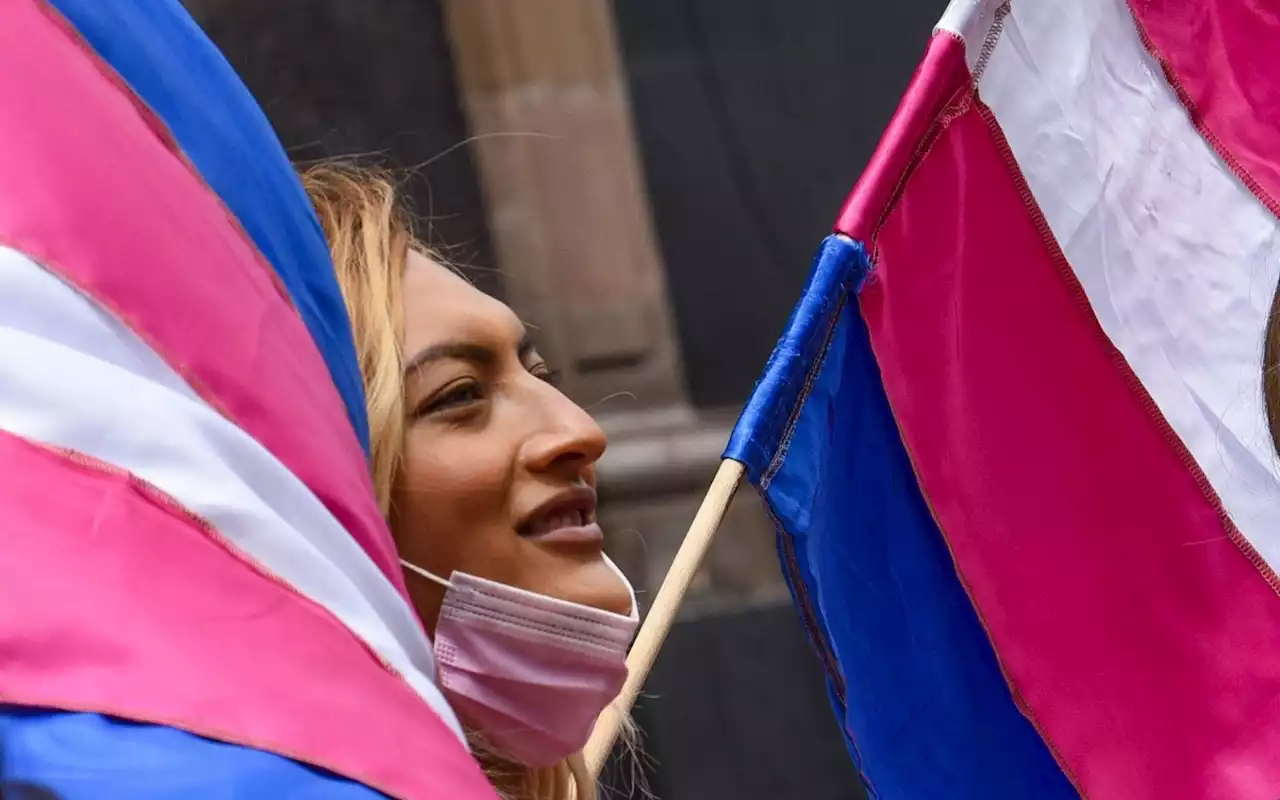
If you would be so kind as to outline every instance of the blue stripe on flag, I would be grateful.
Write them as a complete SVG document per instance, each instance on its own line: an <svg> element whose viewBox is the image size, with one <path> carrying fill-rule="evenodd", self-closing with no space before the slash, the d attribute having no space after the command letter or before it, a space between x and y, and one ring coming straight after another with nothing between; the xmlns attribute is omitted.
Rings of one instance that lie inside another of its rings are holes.
<svg viewBox="0 0 1280 800"><path fill-rule="evenodd" d="M326 362L362 446L368 452L368 431L363 389L348 318L320 225L292 166L268 120L237 74L177 0L50 0L100 55L166 123L185 153L234 214L283 281Z"/></svg>
<svg viewBox="0 0 1280 800"><path fill-rule="evenodd" d="M267 752L210 740L170 727L137 724L95 714L63 712L0 706L0 796L7 798L57 798L61 800L100 800L104 798L213 800L217 798L253 798L335 800L375 800L385 795L336 775Z"/></svg>
<svg viewBox="0 0 1280 800"><path fill-rule="evenodd" d="M821 654L827 659L835 709L855 758L874 796L887 799L1049 800L1078 797L1039 735L1016 706L985 633L954 570L948 548L921 493L885 394L865 324L853 304L856 290L871 268L862 246L832 236L822 244L806 290L730 441L726 456L746 463L748 477L762 492L778 524L785 573Z"/></svg>

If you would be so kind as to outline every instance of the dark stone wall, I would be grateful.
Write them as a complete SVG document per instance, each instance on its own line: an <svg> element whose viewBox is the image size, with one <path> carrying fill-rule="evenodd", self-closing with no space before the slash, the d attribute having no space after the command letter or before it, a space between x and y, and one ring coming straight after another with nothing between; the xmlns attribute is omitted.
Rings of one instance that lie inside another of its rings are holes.
<svg viewBox="0 0 1280 800"><path fill-rule="evenodd" d="M918 62L947 0L898 0L876 3L841 0L617 0L614 5L628 70L633 111L692 394L698 406L737 405L745 400L796 300L817 244L830 230L841 203L867 161Z"/></svg>
<svg viewBox="0 0 1280 800"><path fill-rule="evenodd" d="M823 672L792 607L768 606L735 613L710 616L678 623L668 638L634 715L646 735L639 762L648 765L650 788L659 800L866 800L861 784L829 704ZM608 774L618 800L642 800L630 777L636 762L622 757Z"/></svg>

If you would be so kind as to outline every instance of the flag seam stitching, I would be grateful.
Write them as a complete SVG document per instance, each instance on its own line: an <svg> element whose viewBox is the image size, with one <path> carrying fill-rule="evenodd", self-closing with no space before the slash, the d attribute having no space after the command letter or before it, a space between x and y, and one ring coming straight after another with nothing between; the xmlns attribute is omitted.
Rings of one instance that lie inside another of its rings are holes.
<svg viewBox="0 0 1280 800"><path fill-rule="evenodd" d="M932 151L938 140L952 122L968 111L976 93L976 88L971 79L955 91L952 96L938 111L933 122L922 138L911 158L904 167L901 175L893 191L886 202L884 208L870 234L870 252L876 256L872 261L872 275L878 263L878 239L880 231L896 208L911 178L920 165Z"/></svg>
<svg viewBox="0 0 1280 800"><path fill-rule="evenodd" d="M1280 218L1280 204L1252 175L1223 143L1209 126L1207 118L1177 75L1172 64L1158 48L1143 24L1136 8L1138 0L1129 0L1127 6L1144 48L1160 67L1164 78L1182 105L1194 127L1217 155L1249 190L1275 217Z"/></svg>
<svg viewBox="0 0 1280 800"><path fill-rule="evenodd" d="M855 762L861 780L874 800L879 794L863 767L863 759L855 736L848 726L847 718L848 714L847 686L837 658L817 618L813 603L800 570L795 550L794 540L775 512L764 489L758 489L766 501L763 506L773 525L782 553L786 581L799 608L802 623L810 640L811 647L815 649L833 686L840 708L840 727L853 749Z"/></svg>
<svg viewBox="0 0 1280 800"><path fill-rule="evenodd" d="M301 317L291 295L269 261L219 194L210 186L161 117L133 88L131 84L102 57L66 17L48 0L34 0L45 14L85 55L95 67L99 74L129 101L145 124L167 151L181 162L189 174L218 205L239 238L252 252L260 268L265 270L269 280L288 307Z"/></svg>
<svg viewBox="0 0 1280 800"><path fill-rule="evenodd" d="M1032 727L1067 780L1083 800L1088 800L1079 782L1058 750L1046 735L1034 712L1018 690L1001 656L982 611L974 600L972 589L956 557L949 540L924 487L912 448L897 422L898 418L886 386L886 400L889 404L899 438L920 491L920 495L938 531L951 560L952 566L987 640L996 663L1014 704ZM970 85L958 92L947 105L940 110L938 120L927 135L930 139L927 146L912 163L909 172L914 174L916 168L928 155L951 123L968 113L976 111L990 128L990 123L983 112L986 107L977 95L976 87ZM1011 163L1012 153L999 146L1004 140L997 127L990 135L994 136L1007 170L1014 171L1013 179L1018 186L1025 186L1015 162ZM907 178L894 193L892 201L876 228L877 235L894 211L905 190ZM874 335L870 343L875 354L876 348ZM1028 199L1023 195L1024 205Z"/></svg>
<svg viewBox="0 0 1280 800"><path fill-rule="evenodd" d="M54 446L5 430L3 434L85 470L123 479L138 495L175 517L185 520L221 549L265 579L281 587L349 637L391 676L398 679L397 684L417 699L417 695L393 666L388 663L365 642L321 605L303 595L289 584L263 567L219 532L212 524L158 488L133 473L75 450ZM6 692L0 692L0 696L8 696L15 704L102 713L125 719L140 721L144 719L163 725L171 724L191 732L206 731L213 738L230 743L238 743L313 765L392 794L378 782L367 779L364 775L338 769L287 747L230 734L216 726L196 725L187 720L156 715L142 715L122 709L106 706L76 706L54 699L30 697L14 699Z"/></svg>
<svg viewBox="0 0 1280 800"><path fill-rule="evenodd" d="M818 375L822 369L840 317L847 305L848 289L842 280L840 296L829 313L831 317L827 323L822 345L812 365L806 374L804 383L796 399L784 430L782 440L760 482L762 490L767 490L785 460L794 436L801 412L808 399Z"/></svg>
<svg viewBox="0 0 1280 800"><path fill-rule="evenodd" d="M1011 9L1010 0L1006 0L996 8L991 26L987 33L971 74L971 80L975 87L980 83L996 46L1002 34L1006 19Z"/></svg>
<svg viewBox="0 0 1280 800"><path fill-rule="evenodd" d="M1280 579L1249 541L1238 530L1218 495L1194 457L1174 431L1154 400L1147 391L1124 355L1107 336L1097 321L1087 295L1067 260L1017 163L1016 158L992 109L979 101L976 108L989 130L1011 177L1015 182L1024 204L1072 297L1093 322L1092 328L1138 400L1216 514L1228 539L1234 543L1242 556L1252 564L1275 593L1280 596Z"/></svg>

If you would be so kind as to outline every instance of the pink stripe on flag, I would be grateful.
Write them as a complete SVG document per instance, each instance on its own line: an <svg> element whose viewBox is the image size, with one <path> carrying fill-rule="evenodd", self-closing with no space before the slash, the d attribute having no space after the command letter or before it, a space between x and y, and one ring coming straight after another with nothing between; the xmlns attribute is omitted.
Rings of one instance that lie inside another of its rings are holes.
<svg viewBox="0 0 1280 800"><path fill-rule="evenodd" d="M936 131L940 114L954 99L957 92L968 90L971 78L966 63L966 43L954 34L942 33L933 37L907 91L861 176L841 209L834 230L863 243L872 241L883 219L884 209L891 207L896 193L903 189L899 177L908 174L912 164L924 155Z"/></svg>
<svg viewBox="0 0 1280 800"><path fill-rule="evenodd" d="M1259 569L1260 559L1229 523L1207 482L1099 326L1025 184L993 119L966 94L910 179L874 243L878 264L860 298L891 403L924 491L1018 700L1082 793L1091 798L1183 800L1273 800L1280 795L1280 598Z"/></svg>
<svg viewBox="0 0 1280 800"><path fill-rule="evenodd" d="M402 594L404 587L392 541L374 501L367 465L324 364L300 318L283 295L273 274L214 194L156 131L158 123L53 12L37 0L15 0L0 5L0 192L0 243L25 253L95 299L144 339L210 403L257 439L301 478L363 547Z"/></svg>
<svg viewBox="0 0 1280 800"><path fill-rule="evenodd" d="M1254 0L1128 0L1146 45L1159 62L1200 132L1274 215L1280 215L1280 74L1276 66L1280 51L1280 14L1273 3Z"/></svg>
<svg viewBox="0 0 1280 800"><path fill-rule="evenodd" d="M0 510L0 582L5 599L0 605L0 702L96 712L181 728L207 737L258 748L317 765L399 798L494 798L478 766L456 736L406 684L374 659L360 641L323 609L233 554L207 525L187 514L175 501L126 474L82 456L60 453L0 432Z"/></svg>

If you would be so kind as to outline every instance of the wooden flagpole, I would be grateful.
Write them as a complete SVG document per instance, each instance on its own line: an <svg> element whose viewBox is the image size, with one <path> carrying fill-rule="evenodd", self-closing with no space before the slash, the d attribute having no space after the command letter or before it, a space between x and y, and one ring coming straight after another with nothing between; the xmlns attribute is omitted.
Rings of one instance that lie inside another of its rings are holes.
<svg viewBox="0 0 1280 800"><path fill-rule="evenodd" d="M642 625L627 658L629 675L619 695L601 715L583 752L588 770L594 780L598 777L628 715L676 618L680 606L716 534L745 471L744 464L727 458L722 463L682 543Z"/></svg>

